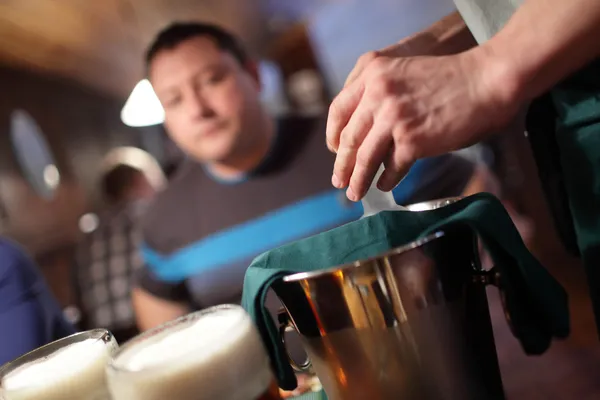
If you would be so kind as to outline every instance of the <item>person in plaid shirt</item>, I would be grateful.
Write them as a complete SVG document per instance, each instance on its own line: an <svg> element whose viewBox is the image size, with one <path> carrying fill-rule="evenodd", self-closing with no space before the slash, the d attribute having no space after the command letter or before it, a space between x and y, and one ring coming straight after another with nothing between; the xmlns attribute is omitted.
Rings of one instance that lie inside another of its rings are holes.
<svg viewBox="0 0 600 400"><path fill-rule="evenodd" d="M141 238L138 222L144 211L148 202L157 191L141 171L128 165L119 164L108 171L102 178L102 190L109 206L100 216L98 227L86 235L78 246L74 274L77 302L82 314L81 329L104 328L110 330L121 343L138 333L130 295L133 276L144 265L139 250Z"/></svg>

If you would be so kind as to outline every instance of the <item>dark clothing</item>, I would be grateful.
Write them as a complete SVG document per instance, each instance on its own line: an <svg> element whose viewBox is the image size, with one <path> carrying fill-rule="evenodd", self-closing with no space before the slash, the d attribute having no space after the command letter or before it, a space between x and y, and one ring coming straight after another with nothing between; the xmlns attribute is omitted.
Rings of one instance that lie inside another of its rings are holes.
<svg viewBox="0 0 600 400"><path fill-rule="evenodd" d="M140 252L141 238L139 219L146 207L146 201L138 201L125 206L112 208L102 215L97 229L87 235L78 247L76 265L74 271L74 279L78 300L83 316L82 329L104 328L111 331L120 343L127 340L138 333L131 299L132 280L134 273L142 268L143 260Z"/></svg>
<svg viewBox="0 0 600 400"><path fill-rule="evenodd" d="M165 191L159 194L146 217L143 229L144 243L143 251L147 267L140 276L139 286L156 296L177 301L186 301L199 308L227 302L239 303L245 271L255 257L265 251L304 237L333 228L359 218L363 212L361 204L348 201L344 193L330 186L334 157L325 146L324 121L292 118L280 122L276 140L269 154L258 168L235 182L224 182L217 179L202 165L189 161L181 167ZM472 174L473 165L460 157L449 155L425 160L417 164L414 170L394 192L397 202L406 203L415 200L459 195Z"/></svg>
<svg viewBox="0 0 600 400"><path fill-rule="evenodd" d="M563 222L563 233L572 233L571 229L565 229L566 221L572 218L572 228L576 235L577 243L586 272L598 330L600 335L600 167L600 58L596 60L564 80L551 90L551 94L555 109L556 124L555 135L561 172L565 190L566 198L570 208L571 215L557 213L560 207L554 207L553 211L560 217L556 220ZM555 199L553 204L563 204L565 198Z"/></svg>
<svg viewBox="0 0 600 400"><path fill-rule="evenodd" d="M12 360L26 353L50 342L75 333L75 328L67 322L56 299L52 295L36 265L18 245L0 237L0 365Z"/></svg>

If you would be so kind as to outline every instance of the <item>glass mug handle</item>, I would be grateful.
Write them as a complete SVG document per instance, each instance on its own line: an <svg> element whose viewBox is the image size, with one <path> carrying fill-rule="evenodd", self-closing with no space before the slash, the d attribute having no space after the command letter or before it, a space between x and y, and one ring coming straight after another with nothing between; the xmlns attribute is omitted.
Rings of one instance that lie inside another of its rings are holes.
<svg viewBox="0 0 600 400"><path fill-rule="evenodd" d="M485 286L491 285L496 287L499 291L503 312L508 325L513 335L517 338L516 332L513 325L511 315L508 309L506 298L506 293L503 286L502 281L502 275L496 266L495 266L488 270L484 270L476 271L473 275L473 283L483 284Z"/></svg>
<svg viewBox="0 0 600 400"><path fill-rule="evenodd" d="M286 332L298 332L293 324L289 315L285 308L280 308L277 313L279 324L279 334L281 342L283 346L286 351L288 360L293 369L297 372L310 372L312 365L310 360L307 355L306 360L299 365L291 356L287 348L285 337Z"/></svg>

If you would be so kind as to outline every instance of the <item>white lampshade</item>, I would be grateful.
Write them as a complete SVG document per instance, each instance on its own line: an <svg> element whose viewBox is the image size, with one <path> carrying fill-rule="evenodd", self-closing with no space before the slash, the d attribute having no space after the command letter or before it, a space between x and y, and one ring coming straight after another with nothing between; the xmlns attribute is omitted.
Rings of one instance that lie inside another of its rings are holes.
<svg viewBox="0 0 600 400"><path fill-rule="evenodd" d="M135 86L121 111L121 119L124 124L134 127L140 127L160 124L164 122L164 111L150 83L147 79L143 79Z"/></svg>

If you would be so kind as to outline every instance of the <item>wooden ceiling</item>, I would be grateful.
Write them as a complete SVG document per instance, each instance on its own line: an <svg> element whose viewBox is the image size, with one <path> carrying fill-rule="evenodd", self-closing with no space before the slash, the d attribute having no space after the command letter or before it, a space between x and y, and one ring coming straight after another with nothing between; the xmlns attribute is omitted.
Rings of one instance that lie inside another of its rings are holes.
<svg viewBox="0 0 600 400"><path fill-rule="evenodd" d="M253 51L261 53L272 34L273 20L290 22L318 3L333 0L104 0L100 1L82 0L0 0L0 63L47 72L56 75L71 78L113 96L125 98L143 73L142 59L144 50L156 32L174 20L202 20L222 24L241 36Z"/></svg>

